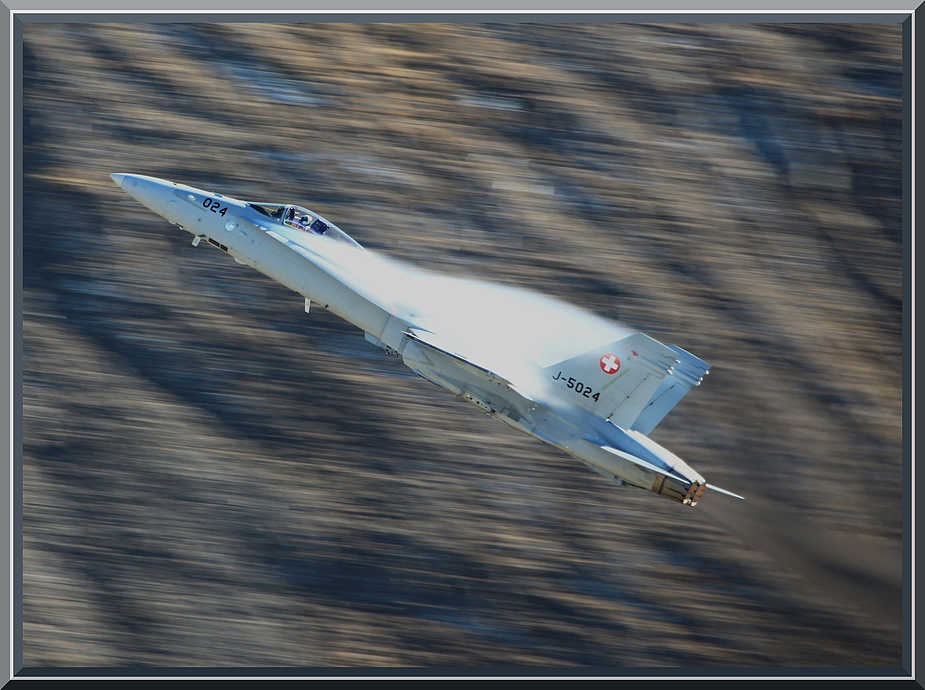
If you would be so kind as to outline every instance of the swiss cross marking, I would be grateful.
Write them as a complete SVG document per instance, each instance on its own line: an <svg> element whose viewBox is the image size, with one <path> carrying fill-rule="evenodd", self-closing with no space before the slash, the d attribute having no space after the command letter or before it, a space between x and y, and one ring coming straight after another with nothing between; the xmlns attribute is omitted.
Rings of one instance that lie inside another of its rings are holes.
<svg viewBox="0 0 925 690"><path fill-rule="evenodd" d="M614 374L618 372L620 367L620 361L618 357L611 353L607 353L600 359L600 366L603 372L607 374Z"/></svg>

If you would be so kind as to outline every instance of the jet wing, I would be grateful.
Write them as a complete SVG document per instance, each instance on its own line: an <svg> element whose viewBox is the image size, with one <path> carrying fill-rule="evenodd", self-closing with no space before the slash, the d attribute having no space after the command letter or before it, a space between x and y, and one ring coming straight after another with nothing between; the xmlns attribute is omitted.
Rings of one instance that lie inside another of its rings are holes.
<svg viewBox="0 0 925 690"><path fill-rule="evenodd" d="M511 384L508 380L502 376L493 372L488 369L477 364L458 351L458 347L453 341L438 334L413 328L409 328L404 334L408 338L438 352L447 355L459 363L470 369L489 382Z"/></svg>
<svg viewBox="0 0 925 690"><path fill-rule="evenodd" d="M458 345L453 341L436 333L425 331L421 329L409 328L403 333L407 338L427 348L447 356L487 382L499 384L506 386L527 400L533 402L533 398L507 378L477 363L468 357L460 353Z"/></svg>

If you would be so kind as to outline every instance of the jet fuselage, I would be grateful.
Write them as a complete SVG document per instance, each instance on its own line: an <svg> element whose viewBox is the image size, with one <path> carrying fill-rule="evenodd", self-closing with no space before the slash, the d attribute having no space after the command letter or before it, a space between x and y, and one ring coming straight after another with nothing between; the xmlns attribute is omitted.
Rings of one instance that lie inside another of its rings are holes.
<svg viewBox="0 0 925 690"><path fill-rule="evenodd" d="M454 325L446 319L438 323L420 303L427 277L364 249L330 222L305 208L291 205L253 203L148 176L112 174L115 183L148 208L194 236L194 245L204 240L304 297L307 312L311 303L322 306L364 331L368 341L399 357L418 374L506 424L565 451L612 480L651 491L693 506L707 487L705 480L682 460L648 438L647 433L666 413L664 399L679 398L706 373L707 365L674 345L674 351L641 334L619 333L613 343L583 355L559 360L506 356L503 342L482 350L474 339L448 337ZM692 362L687 383L673 367L683 360ZM616 407L608 416L599 411L600 405ZM626 390L619 392L618 374L622 375Z"/></svg>

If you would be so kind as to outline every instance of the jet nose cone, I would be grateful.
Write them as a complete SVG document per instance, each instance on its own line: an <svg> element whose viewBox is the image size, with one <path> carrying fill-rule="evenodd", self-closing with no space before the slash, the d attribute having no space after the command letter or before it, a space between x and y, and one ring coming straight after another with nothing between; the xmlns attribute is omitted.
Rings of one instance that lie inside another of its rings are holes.
<svg viewBox="0 0 925 690"><path fill-rule="evenodd" d="M113 173L111 177L113 181L134 198L148 208L162 216L169 200L176 189L176 184L165 180L149 176Z"/></svg>

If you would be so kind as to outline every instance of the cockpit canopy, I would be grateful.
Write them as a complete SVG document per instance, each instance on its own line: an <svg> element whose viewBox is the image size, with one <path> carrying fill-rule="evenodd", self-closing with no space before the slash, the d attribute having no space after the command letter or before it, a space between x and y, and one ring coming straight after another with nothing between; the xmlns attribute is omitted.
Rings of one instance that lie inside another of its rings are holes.
<svg viewBox="0 0 925 690"><path fill-rule="evenodd" d="M283 205L249 203L250 207L286 226L301 231L324 236L331 239L349 244L358 248L363 248L347 234L325 219L303 207L291 204Z"/></svg>

